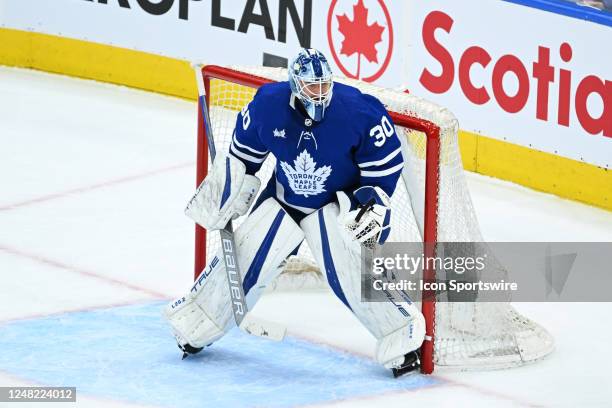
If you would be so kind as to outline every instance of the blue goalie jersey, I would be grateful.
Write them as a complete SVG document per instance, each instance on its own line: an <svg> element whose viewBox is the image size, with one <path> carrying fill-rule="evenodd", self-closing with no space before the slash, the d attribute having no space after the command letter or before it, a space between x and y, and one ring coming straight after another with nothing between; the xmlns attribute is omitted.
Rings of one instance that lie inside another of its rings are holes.
<svg viewBox="0 0 612 408"><path fill-rule="evenodd" d="M253 99L238 115L229 153L246 164L248 174L255 174L270 153L277 159L274 173L262 195L266 197L273 196L283 205L306 215L336 200L336 191L346 191L350 198L354 190L362 186L379 186L391 197L403 167L401 147L392 122L381 102L372 96L361 93L358 89L338 83L334 84L332 100L321 123L312 121L300 110L299 102L292 95L288 82L280 82L262 86Z"/></svg>

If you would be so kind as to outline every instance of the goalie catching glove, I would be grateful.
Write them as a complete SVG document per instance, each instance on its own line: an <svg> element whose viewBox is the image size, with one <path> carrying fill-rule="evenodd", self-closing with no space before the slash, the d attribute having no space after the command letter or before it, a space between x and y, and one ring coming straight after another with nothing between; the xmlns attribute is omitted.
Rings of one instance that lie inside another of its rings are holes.
<svg viewBox="0 0 612 408"><path fill-rule="evenodd" d="M198 188L195 194L186 207L185 214L207 230L218 230L224 228L229 221L245 214L251 206L260 187L260 180L255 176L246 174L246 166L239 160L231 156L219 156L214 162L212 169Z"/></svg>
<svg viewBox="0 0 612 408"><path fill-rule="evenodd" d="M389 196L379 187L375 186L364 186L354 191L353 195L359 204L358 208L347 213L344 218L345 227L354 240L359 242L366 247L371 248L376 244L383 244L389 236L390 230L390 216L391 212Z"/></svg>

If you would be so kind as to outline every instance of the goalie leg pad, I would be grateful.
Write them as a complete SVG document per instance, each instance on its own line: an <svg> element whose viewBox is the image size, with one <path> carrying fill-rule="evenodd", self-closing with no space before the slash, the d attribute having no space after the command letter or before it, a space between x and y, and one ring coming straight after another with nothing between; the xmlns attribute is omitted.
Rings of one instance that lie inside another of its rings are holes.
<svg viewBox="0 0 612 408"><path fill-rule="evenodd" d="M262 203L235 231L236 251L248 309L253 307L266 287L283 269L285 260L304 239L304 234L300 228L274 199L270 198ZM164 314L180 344L189 344L194 347L203 347L222 337L235 323L232 313L231 301L222 251L220 249L196 280L189 293L166 306Z"/></svg>
<svg viewBox="0 0 612 408"><path fill-rule="evenodd" d="M300 225L304 231L309 246L328 283L338 298L347 305L358 319L378 340L376 354L377 361L388 367L394 366L406 354L419 348L424 338L425 325L423 316L413 303L405 301L385 302L361 302L361 245L346 231L343 221L345 216L350 210L350 199L341 191L338 195L338 204L331 203L303 219Z"/></svg>

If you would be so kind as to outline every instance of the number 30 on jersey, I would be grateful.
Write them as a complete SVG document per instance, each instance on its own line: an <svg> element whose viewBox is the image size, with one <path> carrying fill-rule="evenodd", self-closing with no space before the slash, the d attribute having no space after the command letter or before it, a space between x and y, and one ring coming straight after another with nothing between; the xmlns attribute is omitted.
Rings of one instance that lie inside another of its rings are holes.
<svg viewBox="0 0 612 408"><path fill-rule="evenodd" d="M382 116L381 124L374 126L370 131L370 137L374 137L376 140L374 143L375 146L380 147L384 145L387 138L391 137L394 133L394 128L386 116Z"/></svg>

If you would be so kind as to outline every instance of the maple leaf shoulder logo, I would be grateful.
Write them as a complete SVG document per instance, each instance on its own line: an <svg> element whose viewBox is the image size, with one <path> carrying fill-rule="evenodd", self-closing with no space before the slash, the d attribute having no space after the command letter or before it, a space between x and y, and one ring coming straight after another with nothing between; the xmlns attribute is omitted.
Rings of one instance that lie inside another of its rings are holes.
<svg viewBox="0 0 612 408"><path fill-rule="evenodd" d="M273 136L275 137L282 138L286 138L285 131L285 129L280 130L280 132L276 127L273 131Z"/></svg>
<svg viewBox="0 0 612 408"><path fill-rule="evenodd" d="M285 162L281 162L281 166L289 182L289 185L295 194L307 197L319 194L326 191L325 187L325 183L332 171L332 166L326 166L316 167L317 164L307 150L303 150L293 162L294 166Z"/></svg>
<svg viewBox="0 0 612 408"><path fill-rule="evenodd" d="M388 66L393 50L393 29L391 17L384 0L367 0L367 7L363 0L333 0L329 9L327 21L328 40L333 58L343 74L350 78L361 79L367 82L373 82L381 76ZM383 53L379 59L379 51Z"/></svg>

